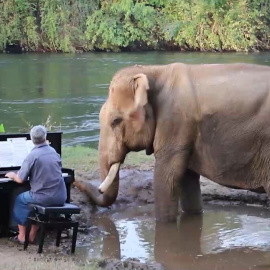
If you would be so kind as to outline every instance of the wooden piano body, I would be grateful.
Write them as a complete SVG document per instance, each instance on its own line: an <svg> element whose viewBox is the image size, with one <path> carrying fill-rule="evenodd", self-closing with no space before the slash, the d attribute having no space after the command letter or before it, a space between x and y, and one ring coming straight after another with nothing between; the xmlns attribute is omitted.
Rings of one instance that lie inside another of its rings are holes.
<svg viewBox="0 0 270 270"><path fill-rule="evenodd" d="M30 189L29 183L22 184L18 184L13 181L8 181L2 180L0 183L0 237L4 236L8 236L12 209L14 200L18 194L25 191ZM52 147L56 150L56 151L61 157L61 150L62 132L48 132L47 139ZM67 168L62 168L62 171L66 186L67 190L67 202L70 202L70 187L74 179L74 170ZM26 133L14 134L8 134L0 134L0 141L6 141L10 138L27 138L27 140L30 140L30 134ZM4 178L6 173L10 171L14 171L17 172L20 168L20 166L0 167L0 179Z"/></svg>

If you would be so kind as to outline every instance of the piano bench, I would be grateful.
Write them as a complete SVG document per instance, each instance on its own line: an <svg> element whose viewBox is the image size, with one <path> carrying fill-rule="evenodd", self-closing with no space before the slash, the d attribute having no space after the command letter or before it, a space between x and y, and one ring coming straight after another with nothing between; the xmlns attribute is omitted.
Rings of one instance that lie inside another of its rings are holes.
<svg viewBox="0 0 270 270"><path fill-rule="evenodd" d="M38 225L40 228L40 232L38 253L42 253L45 236L48 227L57 229L56 246L58 247L60 243L61 234L64 229L68 229L73 228L72 243L71 249L71 253L75 252L76 243L78 228L79 223L70 219L73 214L80 214L80 208L74 204L66 203L62 206L47 206L36 204L27 204L32 210L33 215L31 215L28 219L26 230L25 240L24 245L24 250L26 250L28 246L29 242L29 234L31 229L31 225L34 224Z"/></svg>

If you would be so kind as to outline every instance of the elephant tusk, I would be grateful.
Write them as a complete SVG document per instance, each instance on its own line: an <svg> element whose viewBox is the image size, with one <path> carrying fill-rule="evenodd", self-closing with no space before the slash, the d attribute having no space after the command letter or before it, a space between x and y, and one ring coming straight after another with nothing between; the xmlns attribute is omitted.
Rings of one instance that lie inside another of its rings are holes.
<svg viewBox="0 0 270 270"><path fill-rule="evenodd" d="M116 163L112 165L107 176L100 186L99 187L98 189L101 194L102 194L107 190L114 180L118 171L119 171L120 163Z"/></svg>

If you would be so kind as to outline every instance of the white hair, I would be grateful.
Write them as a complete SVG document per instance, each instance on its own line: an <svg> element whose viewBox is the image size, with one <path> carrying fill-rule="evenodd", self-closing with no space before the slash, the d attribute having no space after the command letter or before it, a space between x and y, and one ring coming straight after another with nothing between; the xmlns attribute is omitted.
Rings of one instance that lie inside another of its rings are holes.
<svg viewBox="0 0 270 270"><path fill-rule="evenodd" d="M30 134L31 139L35 145L40 144L45 142L47 134L47 131L45 127L41 125L36 125L38 126L35 126L31 129Z"/></svg>

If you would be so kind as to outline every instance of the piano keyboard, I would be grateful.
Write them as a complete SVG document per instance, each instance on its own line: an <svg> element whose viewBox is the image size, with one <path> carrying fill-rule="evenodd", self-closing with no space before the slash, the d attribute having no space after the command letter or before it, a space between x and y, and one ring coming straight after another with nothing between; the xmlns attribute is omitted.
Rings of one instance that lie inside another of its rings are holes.
<svg viewBox="0 0 270 270"><path fill-rule="evenodd" d="M0 183L2 183L12 181L14 180L10 178L5 178L7 177L3 178L0 178Z"/></svg>
<svg viewBox="0 0 270 270"><path fill-rule="evenodd" d="M5 177L4 178L0 178L0 183L5 183L6 182L13 181L13 179ZM63 178L64 177L67 177L68 175L68 173L62 173Z"/></svg>

